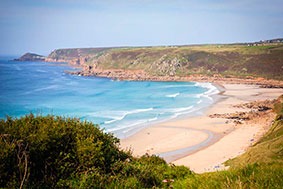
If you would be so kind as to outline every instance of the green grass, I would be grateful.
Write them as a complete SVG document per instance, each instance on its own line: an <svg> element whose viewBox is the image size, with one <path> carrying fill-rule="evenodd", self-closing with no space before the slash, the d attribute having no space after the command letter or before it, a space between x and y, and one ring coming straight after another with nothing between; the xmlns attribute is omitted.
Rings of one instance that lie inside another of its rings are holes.
<svg viewBox="0 0 283 189"><path fill-rule="evenodd" d="M177 180L175 184L174 183L174 188L217 188L232 188L236 189L241 188L263 188L261 189L270 188L282 188L283 182L282 177L283 175L282 164L274 163L269 163L267 164L256 164L248 165L244 167L240 168L233 168L226 171L221 171L217 172L200 174L196 174L191 177L186 178L181 180Z"/></svg>
<svg viewBox="0 0 283 189"><path fill-rule="evenodd" d="M234 167L255 163L266 163L275 161L283 165L283 121L281 120L276 120L266 135L258 142L252 147L249 150L249 151L239 157L236 158L228 161L226 164Z"/></svg>
<svg viewBox="0 0 283 189"><path fill-rule="evenodd" d="M173 73L173 75L186 76L188 75L185 73L196 74L201 73L205 75L217 74L239 76L250 76L270 78L281 80L283 79L283 72L281 68L283 65L283 49L279 50L277 49L281 46L275 48L270 46L263 48L257 48L242 46L222 46L220 47L213 45L207 46L170 47L163 47L123 49L117 49L114 51L109 51L106 53L107 57L98 61L98 68L105 69L143 70L153 75L169 75L169 73ZM177 63L173 61L177 59Z"/></svg>
<svg viewBox="0 0 283 189"><path fill-rule="evenodd" d="M270 49L275 48L282 47L283 45L265 45L263 46L246 46L246 48L255 49L261 49L265 50L266 49Z"/></svg>
<svg viewBox="0 0 283 189"><path fill-rule="evenodd" d="M66 60L70 60L82 56L87 57L86 65L92 65L96 63L97 68L106 69L142 70L153 76L168 75L186 76L200 73L206 75L220 74L224 76L232 76L236 77L241 76L246 76L263 77L269 79L283 80L283 72L282 68L283 64L283 50L282 45L252 46L242 45L215 44L213 45L203 45L181 46L165 47L167 46L151 47L132 47L110 48L60 49L54 51L48 56L51 58Z"/></svg>

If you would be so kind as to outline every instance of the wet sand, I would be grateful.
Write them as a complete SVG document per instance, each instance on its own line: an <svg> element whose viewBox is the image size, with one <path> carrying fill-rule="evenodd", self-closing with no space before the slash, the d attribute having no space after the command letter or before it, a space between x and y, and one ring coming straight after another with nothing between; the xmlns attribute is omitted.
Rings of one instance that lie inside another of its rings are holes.
<svg viewBox="0 0 283 189"><path fill-rule="evenodd" d="M146 153L152 154L156 154L164 158L167 162L171 162L177 165L184 165L190 167L190 169L198 173L225 169L222 163L229 159L241 154L254 142L268 130L274 115L270 114L269 116L261 118L261 122L250 124L246 123L237 125L225 118L210 118L209 115L217 113L219 114L226 113L233 113L237 111L245 111L241 108L235 108L233 105L259 100L274 99L283 94L283 89L261 88L255 85L235 84L221 84L225 89L222 93L220 98L210 107L205 111L205 115L174 120L154 125L144 129L129 137L121 140L121 148L126 149L130 148L135 156L140 156Z"/></svg>

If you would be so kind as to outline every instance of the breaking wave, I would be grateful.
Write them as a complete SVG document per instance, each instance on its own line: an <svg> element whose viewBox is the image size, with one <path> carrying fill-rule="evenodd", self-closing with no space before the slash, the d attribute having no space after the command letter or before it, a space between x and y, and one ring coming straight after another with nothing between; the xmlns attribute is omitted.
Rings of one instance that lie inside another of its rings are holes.
<svg viewBox="0 0 283 189"><path fill-rule="evenodd" d="M180 95L180 93L175 93L177 94L167 95L166 96L166 97L173 98L174 98Z"/></svg>

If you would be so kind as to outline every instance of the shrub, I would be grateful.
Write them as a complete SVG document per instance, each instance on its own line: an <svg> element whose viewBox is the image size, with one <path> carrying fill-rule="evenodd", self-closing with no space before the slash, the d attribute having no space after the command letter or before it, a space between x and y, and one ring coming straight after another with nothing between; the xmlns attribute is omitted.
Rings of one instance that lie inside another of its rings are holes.
<svg viewBox="0 0 283 189"><path fill-rule="evenodd" d="M67 118L49 115L44 117L31 114L19 119L13 119L9 117L0 121L0 187L16 188L21 187L36 188L41 187L52 188L56 187L63 188L149 188L155 186L162 186L162 180L167 179L175 179L178 177L183 177L190 172L188 168L169 165L162 159L156 156L145 155L140 158L134 158L129 152L125 152L119 149L119 140L111 134L102 132L98 126L88 122L73 118Z"/></svg>
<svg viewBox="0 0 283 189"><path fill-rule="evenodd" d="M125 159L129 156L125 152L118 150L119 140L111 134L105 133L97 127L99 126L86 122L82 122L78 119L50 116L42 117L31 114L19 119L12 119L8 116L6 120L1 120L0 125L1 136L0 137L0 166L1 170L0 175L0 186L8 186L11 184L17 186L24 184L28 186L55 186L57 182L71 177L75 175L95 169L100 173L108 173L111 169L111 165L116 161Z"/></svg>

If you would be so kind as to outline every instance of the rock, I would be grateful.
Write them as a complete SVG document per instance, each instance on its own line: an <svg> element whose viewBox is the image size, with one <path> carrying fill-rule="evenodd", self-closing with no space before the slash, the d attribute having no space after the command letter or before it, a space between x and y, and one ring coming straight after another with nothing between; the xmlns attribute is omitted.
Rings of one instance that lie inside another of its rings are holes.
<svg viewBox="0 0 283 189"><path fill-rule="evenodd" d="M19 58L18 59L14 59L14 61L39 61L43 62L41 61L46 61L46 57L44 57L44 56L32 53L27 53L25 54Z"/></svg>

